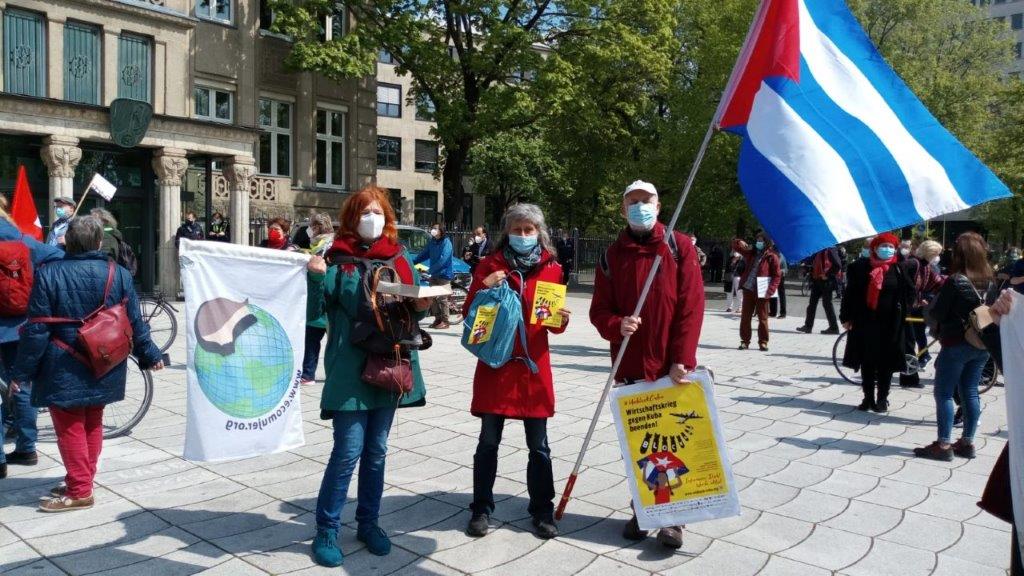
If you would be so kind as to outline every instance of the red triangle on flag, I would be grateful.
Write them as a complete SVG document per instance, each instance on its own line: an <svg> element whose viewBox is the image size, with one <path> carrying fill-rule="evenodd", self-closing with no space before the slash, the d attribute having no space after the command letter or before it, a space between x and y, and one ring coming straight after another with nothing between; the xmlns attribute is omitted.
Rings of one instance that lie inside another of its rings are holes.
<svg viewBox="0 0 1024 576"><path fill-rule="evenodd" d="M41 224L29 186L25 165L19 165L11 210L11 217L16 226L25 234L33 237L40 241L43 241L43 232Z"/></svg>

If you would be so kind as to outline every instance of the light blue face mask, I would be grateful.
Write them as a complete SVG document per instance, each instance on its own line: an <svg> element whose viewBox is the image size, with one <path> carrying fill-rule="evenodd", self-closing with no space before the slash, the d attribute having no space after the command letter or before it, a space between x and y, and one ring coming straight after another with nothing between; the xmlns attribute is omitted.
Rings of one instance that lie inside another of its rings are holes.
<svg viewBox="0 0 1024 576"><path fill-rule="evenodd" d="M756 249L759 250L763 250L765 246L764 242L759 240L755 242Z"/></svg>
<svg viewBox="0 0 1024 576"><path fill-rule="evenodd" d="M59 218L63 218L67 216L68 214L67 209L63 207L57 207L55 210L55 215Z"/></svg>
<svg viewBox="0 0 1024 576"><path fill-rule="evenodd" d="M658 208L656 204L652 203L637 202L628 206L627 213L627 220L631 227L640 230L646 231L652 229L657 219L657 214Z"/></svg>
<svg viewBox="0 0 1024 576"><path fill-rule="evenodd" d="M862 248L860 255L862 258L866 258L870 256L870 251L869 249L865 247L866 248Z"/></svg>
<svg viewBox="0 0 1024 576"><path fill-rule="evenodd" d="M508 239L510 247L516 252L520 254L527 254L535 248L538 242L538 235L524 236L509 234Z"/></svg>
<svg viewBox="0 0 1024 576"><path fill-rule="evenodd" d="M883 245L876 248L875 252L878 258L882 260L888 260L894 257L896 253L896 250L893 246Z"/></svg>

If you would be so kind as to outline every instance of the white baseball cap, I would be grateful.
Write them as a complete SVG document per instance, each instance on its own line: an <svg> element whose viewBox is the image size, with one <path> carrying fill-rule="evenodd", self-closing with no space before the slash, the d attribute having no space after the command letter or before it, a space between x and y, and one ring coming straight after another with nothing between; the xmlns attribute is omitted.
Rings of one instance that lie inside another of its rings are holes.
<svg viewBox="0 0 1024 576"><path fill-rule="evenodd" d="M641 180L636 180L625 189L623 196L627 195L633 191L638 190L643 190L657 197L658 192L655 186L648 182Z"/></svg>

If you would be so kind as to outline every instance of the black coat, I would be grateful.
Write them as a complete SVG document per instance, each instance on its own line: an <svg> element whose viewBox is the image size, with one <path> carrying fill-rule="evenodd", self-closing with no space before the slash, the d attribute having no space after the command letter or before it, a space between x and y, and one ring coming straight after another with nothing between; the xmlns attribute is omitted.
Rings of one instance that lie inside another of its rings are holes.
<svg viewBox="0 0 1024 576"><path fill-rule="evenodd" d="M843 359L843 365L854 370L859 370L865 364L871 364L892 372L901 372L905 367L905 333L904 324L913 301L914 291L913 276L905 262L892 264L886 274L877 310L868 309L866 298L871 268L870 259L861 258L851 264L847 271L847 288L841 304L840 319L842 323L851 323L852 327L847 338L847 344Z"/></svg>

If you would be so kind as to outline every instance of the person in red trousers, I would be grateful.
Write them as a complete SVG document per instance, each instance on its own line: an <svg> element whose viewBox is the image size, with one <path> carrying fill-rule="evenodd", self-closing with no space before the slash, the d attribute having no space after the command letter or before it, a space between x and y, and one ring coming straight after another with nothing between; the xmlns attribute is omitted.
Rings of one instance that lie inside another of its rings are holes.
<svg viewBox="0 0 1024 576"><path fill-rule="evenodd" d="M758 319L758 342L760 351L767 351L769 342L769 301L777 292L783 280L779 254L775 251L773 243L766 233L760 231L756 234L754 246L750 246L740 239L733 240L733 249L741 254L746 263L744 272L740 280L740 286L742 290L742 299L739 350L745 350L749 348L752 335L752 319L755 314Z"/></svg>
<svg viewBox="0 0 1024 576"><path fill-rule="evenodd" d="M103 441L102 417L105 405L124 400L127 360L98 378L76 357L85 358L75 351L80 323L74 322L86 317L101 306L108 307L124 301L133 331L133 351L143 369L159 370L163 368L162 355L150 337L149 327L143 320L130 272L110 260L100 249L103 236L103 224L92 215L72 218L65 234L66 257L39 269L36 273L29 303L28 318L21 335L10 385L16 390L21 382L32 382L32 406L48 408L53 421L58 446L66 471L65 482L50 491L50 497L39 504L42 512L60 512L90 508L94 505L93 485Z"/></svg>
<svg viewBox="0 0 1024 576"><path fill-rule="evenodd" d="M602 257L595 279L595 289L590 311L590 319L603 338L610 342L611 357L615 358L625 337L629 335L631 339L615 377L616 381L627 384L656 380L668 376L679 385L697 365L696 351L704 315L704 290L698 255L689 236L668 229L656 219L661 209L657 190L653 184L638 180L625 189L622 212L628 224ZM662 256L662 261L647 299L638 317L632 315L647 277L658 254ZM670 549L682 546L682 526L671 526L660 529L657 539ZM640 530L635 514L623 529L623 536L630 540L643 540L648 532Z"/></svg>

